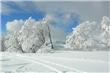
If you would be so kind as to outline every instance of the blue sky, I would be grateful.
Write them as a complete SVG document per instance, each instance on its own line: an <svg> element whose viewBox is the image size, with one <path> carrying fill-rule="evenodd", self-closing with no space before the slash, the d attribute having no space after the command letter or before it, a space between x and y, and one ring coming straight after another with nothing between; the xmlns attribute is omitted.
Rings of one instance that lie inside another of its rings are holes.
<svg viewBox="0 0 110 73"><path fill-rule="evenodd" d="M2 3L2 6L5 6L6 5L6 6L9 6L9 8L8 8L9 10L14 9L12 11L10 11L9 12L8 11L1 14L1 24L2 24L2 32L6 32L6 24L7 22L15 20L16 18L17 20L23 19L24 20L28 19L31 16L33 18L37 20L39 20L42 19L45 16L45 12L43 12L39 10L36 10L36 11L33 10L33 11L31 11L29 12L19 7L18 5L15 4L13 4L13 2L4 2ZM6 8L7 9L7 8ZM14 10L14 11L13 11Z"/></svg>
<svg viewBox="0 0 110 73"><path fill-rule="evenodd" d="M109 16L108 9L109 11L108 7L109 9L109 4L110 2L94 2L96 1L92 2L63 2L65 1L61 2L47 2L49 1L45 2L29 1L18 1L20 2L14 1L9 1L5 2L1 2L2 6L1 7L1 23L2 29L1 33L6 32L6 24L8 21L12 21L16 19L21 19L25 20L29 17L31 16L33 18L37 20L39 20L43 18L48 14L53 15L55 15L56 19L56 21L52 23L55 24L52 26L60 28L66 33L68 33L72 31L72 28L77 26L80 22L88 20L99 21L104 16ZM70 17L65 19L65 17L68 17L68 16Z"/></svg>
<svg viewBox="0 0 110 73"><path fill-rule="evenodd" d="M30 16L35 19L38 20L42 19L45 15L45 13L38 11L35 12L37 13L28 13L24 11L20 12L15 12L8 15L1 15L1 20L2 28L2 32L6 32L6 24L8 21L12 21L16 19L18 20L22 19L25 20L29 18Z"/></svg>

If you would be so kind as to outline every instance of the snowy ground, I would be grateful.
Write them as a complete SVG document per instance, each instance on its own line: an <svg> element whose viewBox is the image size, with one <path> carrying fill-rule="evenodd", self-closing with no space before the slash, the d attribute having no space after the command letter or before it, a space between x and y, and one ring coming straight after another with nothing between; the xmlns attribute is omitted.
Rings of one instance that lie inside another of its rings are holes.
<svg viewBox="0 0 110 73"><path fill-rule="evenodd" d="M0 62L1 66L0 71L3 72L1 71L8 72L12 71L15 72L47 72L47 73L49 72L58 73L56 72L61 73L68 73L72 72L79 73L84 73L82 72L88 73L92 72L93 73L93 72L98 73L109 73L110 71L110 62L109 57L110 59L110 54L109 54L110 52L80 52L74 51L76 52L66 51L60 52L62 51L58 52L52 53L44 53L40 54L42 53L30 54L23 54L7 53L0 53Z"/></svg>

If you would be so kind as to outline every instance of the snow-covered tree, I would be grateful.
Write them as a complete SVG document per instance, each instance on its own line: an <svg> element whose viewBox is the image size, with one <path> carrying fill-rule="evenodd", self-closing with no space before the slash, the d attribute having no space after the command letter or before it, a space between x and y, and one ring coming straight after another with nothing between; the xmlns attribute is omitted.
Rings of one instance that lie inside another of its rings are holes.
<svg viewBox="0 0 110 73"><path fill-rule="evenodd" d="M102 41L101 42L104 46L105 44L105 48L110 48L110 19L109 18L104 16L102 22L101 21L101 26L102 32L103 32L101 36L102 36Z"/></svg>
<svg viewBox="0 0 110 73"><path fill-rule="evenodd" d="M75 50L110 50L110 39L109 41L110 37L110 22L109 18L104 16L102 21L101 24L97 24L96 22L91 22L87 21L79 25L75 28L74 28L72 33L68 36L67 35L66 46L69 48L71 48Z"/></svg>
<svg viewBox="0 0 110 73"><path fill-rule="evenodd" d="M21 45L20 43L19 45L18 36L18 32L21 28L23 26L24 22L23 20L15 20L13 21L7 22L6 27L7 25L7 34L3 37L5 38L4 45L6 49L6 51L13 52L23 52Z"/></svg>
<svg viewBox="0 0 110 73"><path fill-rule="evenodd" d="M43 31L42 21L37 21L33 19L30 17L28 20L27 19L19 32L18 39L19 41L22 46L22 48L24 52L29 52L27 53L31 52L35 52L34 53L39 49L40 49L40 48L45 42L44 29Z"/></svg>
<svg viewBox="0 0 110 73"><path fill-rule="evenodd" d="M8 33L8 34L5 39L5 44L4 42L6 49L6 51L11 52L17 52L22 53L23 51L20 44L19 43L17 38L17 34L13 33Z"/></svg>
<svg viewBox="0 0 110 73"><path fill-rule="evenodd" d="M4 44L5 40L5 37L1 36L0 37L0 51L5 51L6 49Z"/></svg>
<svg viewBox="0 0 110 73"><path fill-rule="evenodd" d="M28 52L26 53L32 52L36 52L39 48L40 50L40 47L44 44L46 40L44 40L48 37L48 33L51 31L48 31L47 23L48 19L46 17L45 20L41 20L37 21L33 19L30 17L30 18L24 21L25 20L16 20L9 22L7 22L7 33L5 37L6 37L4 42L2 39L1 40L1 44L4 44L2 43L3 41L6 48L8 49L5 51L16 52Z"/></svg>
<svg viewBox="0 0 110 73"><path fill-rule="evenodd" d="M19 52L30 53L30 52L34 53L38 51L43 45L44 47L44 43L47 44L47 40L45 39L50 38L51 38L50 29L48 23L50 20L51 19L47 18L47 16L42 20L36 21L36 20L31 18L30 16L29 19L25 20L26 21L22 20L15 20L11 22L9 22L5 25L7 25L7 35L5 36L6 38L4 43L6 48L8 49L5 51L15 52ZM52 43L52 38L51 40L51 45Z"/></svg>

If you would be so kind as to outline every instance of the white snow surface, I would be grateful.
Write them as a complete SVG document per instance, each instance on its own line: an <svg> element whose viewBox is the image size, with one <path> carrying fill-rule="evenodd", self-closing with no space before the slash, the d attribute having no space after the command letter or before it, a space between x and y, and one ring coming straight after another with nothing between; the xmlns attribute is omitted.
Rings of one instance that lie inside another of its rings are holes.
<svg viewBox="0 0 110 73"><path fill-rule="evenodd" d="M57 73L109 73L110 71L110 52L101 52L103 51L99 52L80 52L64 51L57 51L54 53L40 53L34 54L30 53L26 54L12 53L4 52L0 52L0 63L1 65L0 72L25 72L23 73L28 72L42 72L46 73L44 72L50 73L48 72Z"/></svg>

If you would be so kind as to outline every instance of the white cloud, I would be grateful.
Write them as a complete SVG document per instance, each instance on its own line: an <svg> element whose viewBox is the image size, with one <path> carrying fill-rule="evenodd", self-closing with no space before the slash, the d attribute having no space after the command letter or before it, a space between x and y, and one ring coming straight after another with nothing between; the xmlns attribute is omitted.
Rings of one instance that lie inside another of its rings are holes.
<svg viewBox="0 0 110 73"><path fill-rule="evenodd" d="M22 20L13 20L15 21L7 22L6 26L7 30L12 32L19 31L24 23L24 21Z"/></svg>
<svg viewBox="0 0 110 73"><path fill-rule="evenodd" d="M55 41L65 41L66 35L66 33L64 32L65 31L57 27L56 28L51 26L50 28L51 30L52 39Z"/></svg>
<svg viewBox="0 0 110 73"><path fill-rule="evenodd" d="M62 11L66 13L66 12L69 13L76 13L80 15L82 20L100 20L101 18L101 17L105 16L109 16L109 12L110 2L107 1L103 2L99 1L101 2L91 1L92 2L87 1L89 2L84 1L86 2L78 1L79 2L75 1L56 1L52 2L48 1L16 1L18 2L14 1L11 1L11 4L14 4L20 8L28 12L30 12L37 11L38 9L42 11L47 13L48 14L52 14L56 13L60 11ZM7 5L1 7L4 7L2 8L4 11L5 12L10 11L8 12L12 11L11 12L13 11L11 7L10 9L10 6L5 6ZM9 3L7 2L6 2L7 4Z"/></svg>
<svg viewBox="0 0 110 73"><path fill-rule="evenodd" d="M12 8L4 2L0 2L1 7L0 12L1 14L6 15L7 15L15 11L16 10Z"/></svg>
<svg viewBox="0 0 110 73"><path fill-rule="evenodd" d="M74 2L70 1L71 2L67 1L69 2L62 1L64 2L57 1L55 2L35 2L37 7L41 10L46 12L47 13L55 13L57 11L61 11L73 13L72 12L79 14L81 17L81 19L85 21L86 20L100 20L101 18L101 17L105 16L109 16L109 10L108 12L110 5L109 7L110 3L110 2L104 1L106 2L97 2L93 1L89 2L85 2L77 1L79 2L72 1Z"/></svg>
<svg viewBox="0 0 110 73"><path fill-rule="evenodd" d="M9 15L11 13L19 11L20 8L22 10L28 12L36 11L36 7L37 8L34 4L34 2L30 1L4 1L0 3L1 4L1 8L0 13L4 14L5 15ZM14 6L14 7L13 8L13 6ZM18 8L19 8L19 9L18 10Z"/></svg>
<svg viewBox="0 0 110 73"><path fill-rule="evenodd" d="M64 31L65 31L65 33L71 32L66 30L70 29L68 30L70 30L73 28L69 26L71 26L76 27L74 26L78 25L79 21L80 23L79 15L78 15L75 13L61 13L61 16L60 13L55 13L53 14L47 14L45 18L45 20L49 20L50 23L48 23L54 27L54 28L58 28Z"/></svg>
<svg viewBox="0 0 110 73"><path fill-rule="evenodd" d="M25 11L33 13L31 12L36 11L37 7L35 5L34 1L18 1L20 2L13 1L12 4L14 3L16 6Z"/></svg>

